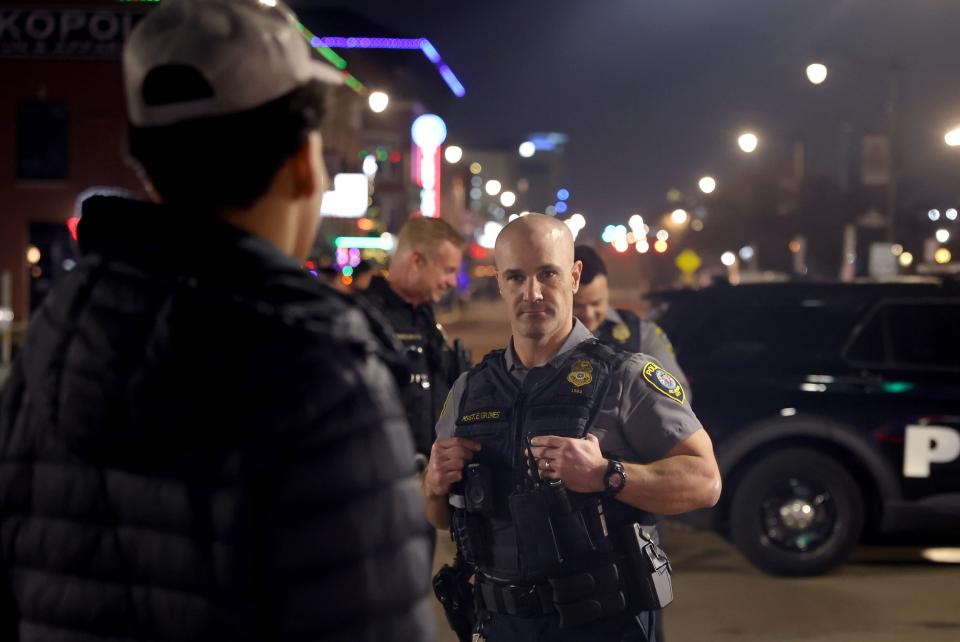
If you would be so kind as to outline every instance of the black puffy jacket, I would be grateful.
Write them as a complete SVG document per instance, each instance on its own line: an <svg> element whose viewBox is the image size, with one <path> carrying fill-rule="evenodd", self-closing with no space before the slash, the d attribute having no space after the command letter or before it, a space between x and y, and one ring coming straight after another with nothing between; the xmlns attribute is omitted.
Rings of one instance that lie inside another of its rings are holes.
<svg viewBox="0 0 960 642"><path fill-rule="evenodd" d="M413 473L413 450L393 384L363 317L349 301L315 281L273 247L215 219L114 197L88 199L79 231L84 258L35 315L17 364L5 388L0 420L0 641L111 642L141 640L296 640L405 641L433 639L433 615L428 598L430 563L421 495Z"/></svg>

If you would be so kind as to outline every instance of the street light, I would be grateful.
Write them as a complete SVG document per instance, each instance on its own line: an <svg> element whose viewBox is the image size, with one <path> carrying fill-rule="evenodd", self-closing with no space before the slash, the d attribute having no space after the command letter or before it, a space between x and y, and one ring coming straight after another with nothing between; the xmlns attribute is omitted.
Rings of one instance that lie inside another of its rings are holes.
<svg viewBox="0 0 960 642"><path fill-rule="evenodd" d="M385 93L381 91L374 91L369 96L368 103L371 110L376 113L381 113L386 110L389 103L389 96Z"/></svg>
<svg viewBox="0 0 960 642"><path fill-rule="evenodd" d="M671 214L671 219L675 224L679 225L683 225L688 219L688 215L686 211L682 209L675 209Z"/></svg>
<svg viewBox="0 0 960 642"><path fill-rule="evenodd" d="M806 69L806 74L809 81L815 85L820 85L826 80L828 73L827 67L821 63L810 63Z"/></svg>
<svg viewBox="0 0 960 642"><path fill-rule="evenodd" d="M518 152L521 157L525 158L529 158L535 155L536 151L536 146L533 142L529 141L525 141L519 145Z"/></svg>
<svg viewBox="0 0 960 642"><path fill-rule="evenodd" d="M725 251L721 256L721 263L725 266L729 267L733 266L736 262L736 255L730 251Z"/></svg>
<svg viewBox="0 0 960 642"><path fill-rule="evenodd" d="M502 186L499 180L491 179L486 182L485 186L485 190L487 194L491 196L495 196L501 192Z"/></svg>
<svg viewBox="0 0 960 642"><path fill-rule="evenodd" d="M949 240L950 236L950 232L945 228L941 228L936 231L935 236L936 240L940 243L945 243Z"/></svg>
<svg viewBox="0 0 960 642"><path fill-rule="evenodd" d="M953 147L960 146L960 126L950 131L945 134L944 139L947 145Z"/></svg>
<svg viewBox="0 0 960 642"><path fill-rule="evenodd" d="M717 185L716 181L713 177L707 176L703 176L699 181L698 185L701 191L706 194L710 194L715 191Z"/></svg>
<svg viewBox="0 0 960 642"><path fill-rule="evenodd" d="M510 191L505 191L500 194L500 200L501 204L505 207L511 207L515 204L516 200L516 196L514 192Z"/></svg>
<svg viewBox="0 0 960 642"><path fill-rule="evenodd" d="M745 153L752 153L757 149L759 142L758 136L751 132L745 132L740 135L737 140L739 148Z"/></svg>
<svg viewBox="0 0 960 642"><path fill-rule="evenodd" d="M462 158L463 154L463 150L459 146L451 145L446 148L445 153L445 158L448 163L453 164L458 163Z"/></svg>

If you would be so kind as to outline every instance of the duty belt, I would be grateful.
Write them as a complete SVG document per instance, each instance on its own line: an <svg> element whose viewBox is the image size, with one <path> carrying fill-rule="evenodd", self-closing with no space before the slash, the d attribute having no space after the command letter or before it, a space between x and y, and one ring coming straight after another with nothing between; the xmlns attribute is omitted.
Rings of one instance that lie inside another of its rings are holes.
<svg viewBox="0 0 960 642"><path fill-rule="evenodd" d="M628 608L627 600L621 584L621 572L617 565L611 564L562 578L551 578L545 582L523 585L503 583L492 580L481 573L477 574L477 587L484 608L493 613L505 614L522 617L534 617L547 614L559 614L561 627L574 626L621 613Z"/></svg>
<svg viewBox="0 0 960 642"><path fill-rule="evenodd" d="M556 612L553 602L553 589L548 582L529 585L506 584L494 581L481 574L477 574L477 585L480 597L484 606L488 611L522 617L532 617Z"/></svg>

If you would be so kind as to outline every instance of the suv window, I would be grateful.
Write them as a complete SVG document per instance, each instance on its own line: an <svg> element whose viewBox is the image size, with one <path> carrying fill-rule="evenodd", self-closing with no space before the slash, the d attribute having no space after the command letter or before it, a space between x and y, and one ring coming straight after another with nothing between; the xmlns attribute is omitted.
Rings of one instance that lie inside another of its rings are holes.
<svg viewBox="0 0 960 642"><path fill-rule="evenodd" d="M854 340L847 352L848 359L859 363L884 365L890 367L960 369L960 306L960 302L894 302L884 304L875 310Z"/></svg>
<svg viewBox="0 0 960 642"><path fill-rule="evenodd" d="M846 306L826 305L820 300L810 300L788 305L751 305L716 308L708 319L702 319L698 327L691 333L694 338L689 345L682 345L678 348L689 361L724 363L731 367L776 363L783 366L817 361L838 353L852 323L852 309ZM670 310L671 316L677 314L679 310ZM672 329L664 326L672 338Z"/></svg>

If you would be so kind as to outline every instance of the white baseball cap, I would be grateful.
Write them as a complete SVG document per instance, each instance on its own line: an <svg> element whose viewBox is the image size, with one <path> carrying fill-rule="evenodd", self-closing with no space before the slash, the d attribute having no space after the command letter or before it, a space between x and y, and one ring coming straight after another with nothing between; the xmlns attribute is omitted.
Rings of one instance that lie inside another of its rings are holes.
<svg viewBox="0 0 960 642"><path fill-rule="evenodd" d="M259 107L313 80L331 84L343 84L343 74L330 65L313 57L293 12L281 0L165 0L135 27L124 46L123 69L130 123L138 127L165 126L192 119L236 113ZM157 85L166 85L166 90L156 91Z"/></svg>

